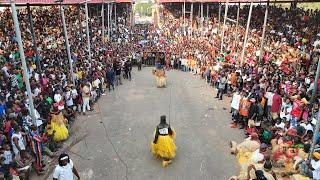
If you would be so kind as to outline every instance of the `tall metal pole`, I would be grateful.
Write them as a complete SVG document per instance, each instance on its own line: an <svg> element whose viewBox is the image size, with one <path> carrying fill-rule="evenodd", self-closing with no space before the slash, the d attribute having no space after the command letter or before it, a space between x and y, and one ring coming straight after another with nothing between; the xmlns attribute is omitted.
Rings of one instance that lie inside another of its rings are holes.
<svg viewBox="0 0 320 180"><path fill-rule="evenodd" d="M268 15L268 11L269 1L266 6L265 14L264 19L263 28L261 41L260 48L259 61L260 63L262 58L263 52L263 48L264 44L265 34L267 22Z"/></svg>
<svg viewBox="0 0 320 180"><path fill-rule="evenodd" d="M110 32L112 36L113 32L113 19L112 21L113 17L112 14L113 16L113 3L111 3L110 6Z"/></svg>
<svg viewBox="0 0 320 180"><path fill-rule="evenodd" d="M242 67L243 63L245 50L246 48L248 33L250 24L252 11L253 5L253 1L251 0L249 12L247 24L245 35L243 46L243 48L241 56L240 66Z"/></svg>
<svg viewBox="0 0 320 180"><path fill-rule="evenodd" d="M114 7L115 6L114 10L114 14L115 22L114 23L116 28L117 24L117 5L115 1Z"/></svg>
<svg viewBox="0 0 320 180"><path fill-rule="evenodd" d="M191 13L190 17L191 29L191 38L193 35L193 2L191 2Z"/></svg>
<svg viewBox="0 0 320 180"><path fill-rule="evenodd" d="M73 62L71 58L70 46L68 38L67 30L65 20L64 9L62 4L62 0L60 3L60 9L61 17L63 25L63 30L65 38L65 42L67 53L69 64L70 72L72 80L73 85L75 85L75 80L73 70Z"/></svg>
<svg viewBox="0 0 320 180"><path fill-rule="evenodd" d="M203 27L204 17L203 6L203 2L201 2L201 36L203 36Z"/></svg>
<svg viewBox="0 0 320 180"><path fill-rule="evenodd" d="M108 42L110 39L110 3L106 4L109 5L107 7L108 11L106 12L108 12L107 16L108 30Z"/></svg>
<svg viewBox="0 0 320 180"><path fill-rule="evenodd" d="M184 4L181 4L181 9L182 23L182 34L184 34Z"/></svg>
<svg viewBox="0 0 320 180"><path fill-rule="evenodd" d="M104 40L105 34L105 24L104 9L104 3L102 3L101 15L102 19L102 43L105 44Z"/></svg>
<svg viewBox="0 0 320 180"><path fill-rule="evenodd" d="M320 72L320 59L318 56L318 63L317 68L316 75L314 83L314 91L313 89L312 94L310 102L312 104L314 101L316 94L316 93L318 89L317 86L318 88L318 83Z"/></svg>
<svg viewBox="0 0 320 180"><path fill-rule="evenodd" d="M37 68L39 72L40 74L41 72L41 67L39 55L38 51L37 44L35 36L34 28L33 23L32 13L30 7L30 6L31 5L27 4L28 17L30 25L31 34L33 42L33 50L35 54L37 66Z"/></svg>
<svg viewBox="0 0 320 180"><path fill-rule="evenodd" d="M185 0L184 0L183 7L183 35L186 35L186 27L185 16L186 10L185 12L186 4Z"/></svg>
<svg viewBox="0 0 320 180"><path fill-rule="evenodd" d="M224 41L224 35L226 22L227 18L228 10L228 5L229 1L227 0L226 4L225 5L224 20L223 26L222 29L221 43L220 54L224 52L221 51L223 51Z"/></svg>
<svg viewBox="0 0 320 180"><path fill-rule="evenodd" d="M311 155L314 151L317 140L317 137L319 133L320 125L320 110L317 115L317 120L315 129L313 135L313 140L310 150L310 154L308 155L308 159L310 159Z"/></svg>
<svg viewBox="0 0 320 180"><path fill-rule="evenodd" d="M240 3L238 3L237 13L236 26L236 31L235 36L234 40L235 38L234 46L236 49L236 56L238 59L238 50L237 46L238 42L237 43L238 39L238 34L239 22L240 8Z"/></svg>
<svg viewBox="0 0 320 180"><path fill-rule="evenodd" d="M207 27L209 24L209 4L208 2L206 8L207 6L207 13L206 17L207 21Z"/></svg>
<svg viewBox="0 0 320 180"><path fill-rule="evenodd" d="M21 60L22 64L23 73L24 79L26 86L27 94L29 102L30 108L30 114L33 121L33 124L36 125L36 120L34 107L32 95L30 86L28 70L25 58L25 56L22 41L18 18L17 13L16 6L14 2L14 0L10 0L11 7L12 11L12 15L14 23L14 27L17 39L19 50Z"/></svg>
<svg viewBox="0 0 320 180"><path fill-rule="evenodd" d="M218 21L218 35L220 32L220 28L221 14L221 3L219 3L219 8Z"/></svg>
<svg viewBox="0 0 320 180"><path fill-rule="evenodd" d="M131 3L131 20L130 24L131 22L130 26L133 26L135 22L134 17L134 0L132 0Z"/></svg>
<svg viewBox="0 0 320 180"><path fill-rule="evenodd" d="M91 53L91 46L90 39L89 24L89 18L88 9L88 5L87 0L86 0L85 5L86 22L86 30L87 40L88 56L89 63L90 65L92 60L91 59L92 56Z"/></svg>
<svg viewBox="0 0 320 180"><path fill-rule="evenodd" d="M81 12L81 8L80 4L77 4L78 19L79 23L79 27L81 34L82 32L82 27ZM80 34L81 38L80 36L81 42L82 45L83 39L81 35Z"/></svg>
<svg viewBox="0 0 320 180"><path fill-rule="evenodd" d="M198 7L198 18L201 18L201 2L200 5Z"/></svg>

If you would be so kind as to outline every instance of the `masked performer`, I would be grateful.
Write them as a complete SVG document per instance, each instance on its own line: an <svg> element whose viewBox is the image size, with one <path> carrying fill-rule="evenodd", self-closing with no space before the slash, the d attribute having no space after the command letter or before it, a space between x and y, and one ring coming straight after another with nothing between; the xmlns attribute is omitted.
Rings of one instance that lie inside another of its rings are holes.
<svg viewBox="0 0 320 180"><path fill-rule="evenodd" d="M166 116L162 115L160 123L157 127L155 133L154 140L151 144L151 151L156 158L162 159L162 166L165 167L169 165L172 161L172 160L176 155L176 146L174 142L174 139L176 134L173 128L171 128L169 124L166 123Z"/></svg>
<svg viewBox="0 0 320 180"><path fill-rule="evenodd" d="M156 84L158 88L161 88L166 86L166 81L165 70L162 68L158 66L157 65L155 70L153 70L153 73L156 77Z"/></svg>
<svg viewBox="0 0 320 180"><path fill-rule="evenodd" d="M59 142L67 139L69 134L68 130L66 126L67 124L67 120L60 111L55 102L52 114L51 123L48 123L47 127L46 127L48 134L53 136L53 140L56 142Z"/></svg>

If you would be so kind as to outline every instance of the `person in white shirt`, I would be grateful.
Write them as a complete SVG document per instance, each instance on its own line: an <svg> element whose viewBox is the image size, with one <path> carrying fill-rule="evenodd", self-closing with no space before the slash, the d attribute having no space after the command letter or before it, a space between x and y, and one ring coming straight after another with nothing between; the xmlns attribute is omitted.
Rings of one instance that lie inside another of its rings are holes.
<svg viewBox="0 0 320 180"><path fill-rule="evenodd" d="M11 143L13 151L14 151L15 157L20 158L21 152L22 151L26 150L26 146L25 144L23 135L25 135L25 134L21 132L21 127L17 125L13 127L14 131L14 132L11 138Z"/></svg>
<svg viewBox="0 0 320 180"><path fill-rule="evenodd" d="M58 159L58 164L55 169L53 175L53 180L73 180L73 173L76 177L77 175L78 180L80 180L80 177L78 172L76 168L74 167L73 162L67 154L61 154Z"/></svg>
<svg viewBox="0 0 320 180"><path fill-rule="evenodd" d="M274 94L270 88L265 94L265 98L267 98L267 115L268 119L272 120L271 119L271 114L270 112L272 104Z"/></svg>
<svg viewBox="0 0 320 180"><path fill-rule="evenodd" d="M315 180L320 180L320 160L319 162L320 157L320 153L318 152L314 152L312 155L312 159L307 161L307 164L310 169L311 171L312 169L312 175L313 175L312 179Z"/></svg>
<svg viewBox="0 0 320 180"><path fill-rule="evenodd" d="M285 123L279 118L278 118L276 123L275 126L276 128L285 129Z"/></svg>
<svg viewBox="0 0 320 180"><path fill-rule="evenodd" d="M307 131L310 131L308 130L313 131L313 127L310 121L309 120L305 122L301 122L300 125L301 126Z"/></svg>
<svg viewBox="0 0 320 180"><path fill-rule="evenodd" d="M231 105L232 121L233 119L232 125L235 126L236 126L237 122L239 118L238 119L239 115L238 117L239 111L239 109L241 97L239 90L238 91L234 93L232 98Z"/></svg>
<svg viewBox="0 0 320 180"><path fill-rule="evenodd" d="M68 107L70 107L74 106L73 97L72 96L72 92L70 88L71 87L67 87L67 90L64 95L65 97L66 103Z"/></svg>
<svg viewBox="0 0 320 180"><path fill-rule="evenodd" d="M54 95L54 99L56 103L59 103L62 99L61 92L62 91L58 90L57 91Z"/></svg>

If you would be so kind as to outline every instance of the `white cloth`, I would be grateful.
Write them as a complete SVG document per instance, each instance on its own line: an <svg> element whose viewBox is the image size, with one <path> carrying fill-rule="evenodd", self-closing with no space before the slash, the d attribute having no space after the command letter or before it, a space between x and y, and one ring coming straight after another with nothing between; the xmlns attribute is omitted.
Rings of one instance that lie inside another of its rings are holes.
<svg viewBox="0 0 320 180"><path fill-rule="evenodd" d="M71 159L70 158L70 162L65 166L61 166L57 165L55 169L53 174L53 178L55 178L59 180L71 180L75 179L73 177L73 173L72 171L73 167L73 163Z"/></svg>
<svg viewBox="0 0 320 180"><path fill-rule="evenodd" d="M99 78L97 78L93 83L93 87L98 88L99 88L99 86L101 82Z"/></svg>
<svg viewBox="0 0 320 180"><path fill-rule="evenodd" d="M75 99L78 95L78 93L76 89L72 89L71 92L73 98Z"/></svg>
<svg viewBox="0 0 320 180"><path fill-rule="evenodd" d="M240 101L241 99L241 95L236 93L233 95L233 96L231 104L231 107L237 110L239 110Z"/></svg>
<svg viewBox="0 0 320 180"><path fill-rule="evenodd" d="M270 92L266 92L265 97L268 99L267 104L268 106L272 106L273 97L274 93Z"/></svg>
<svg viewBox="0 0 320 180"><path fill-rule="evenodd" d="M312 171L313 175L313 179L316 180L320 180L320 161L316 161L312 159L311 161L311 165L314 170Z"/></svg>
<svg viewBox="0 0 320 180"><path fill-rule="evenodd" d="M69 107L74 105L72 96L71 95L72 92L71 91L67 91L65 95L65 98L67 106Z"/></svg>
<svg viewBox="0 0 320 180"><path fill-rule="evenodd" d="M181 59L181 65L186 66L187 64L187 59L183 59L185 58Z"/></svg>
<svg viewBox="0 0 320 180"><path fill-rule="evenodd" d="M276 122L275 127L283 129L285 128L285 123L283 122L279 123L281 124L277 124Z"/></svg>
<svg viewBox="0 0 320 180"><path fill-rule="evenodd" d="M253 163L258 163L258 162L263 160L264 159L264 155L260 153L260 149L258 149L252 153L252 155L251 159Z"/></svg>
<svg viewBox="0 0 320 180"><path fill-rule="evenodd" d="M17 157L20 153L20 152L16 146L13 139L16 138L18 138L18 144L21 150L25 150L25 146L24 139L20 131L18 134L16 133L13 134L11 138L12 147L15 154Z"/></svg>
<svg viewBox="0 0 320 180"><path fill-rule="evenodd" d="M37 86L34 90L34 96L38 97L37 96L41 93L41 91Z"/></svg>
<svg viewBox="0 0 320 180"><path fill-rule="evenodd" d="M4 159L4 164L10 164L12 161L12 152L10 151L3 151L5 152L1 155Z"/></svg>
<svg viewBox="0 0 320 180"><path fill-rule="evenodd" d="M303 128L307 131L309 130L313 131L313 126L310 124L301 123L300 126L305 127Z"/></svg>
<svg viewBox="0 0 320 180"><path fill-rule="evenodd" d="M62 100L62 96L59 94L55 94L54 97L55 102L57 102L57 103L61 101Z"/></svg>

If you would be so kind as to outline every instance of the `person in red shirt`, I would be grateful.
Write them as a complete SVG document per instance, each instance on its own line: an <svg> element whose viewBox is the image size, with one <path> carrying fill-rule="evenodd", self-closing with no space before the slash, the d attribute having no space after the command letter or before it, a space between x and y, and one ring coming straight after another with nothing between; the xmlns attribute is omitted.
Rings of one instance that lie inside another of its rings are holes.
<svg viewBox="0 0 320 180"><path fill-rule="evenodd" d="M281 109L282 103L282 99L280 95L279 96L279 92L280 94L279 89L276 89L274 92L274 97L273 95L271 110L270 109L271 115L273 120L276 120L279 116L280 111Z"/></svg>
<svg viewBox="0 0 320 180"><path fill-rule="evenodd" d="M291 113L291 118L292 116L291 123L293 127L294 125L294 128L299 120L300 122L301 114L302 116L303 106L304 105L302 101L301 102L301 97L299 95L295 97L292 98L294 98L293 105Z"/></svg>

